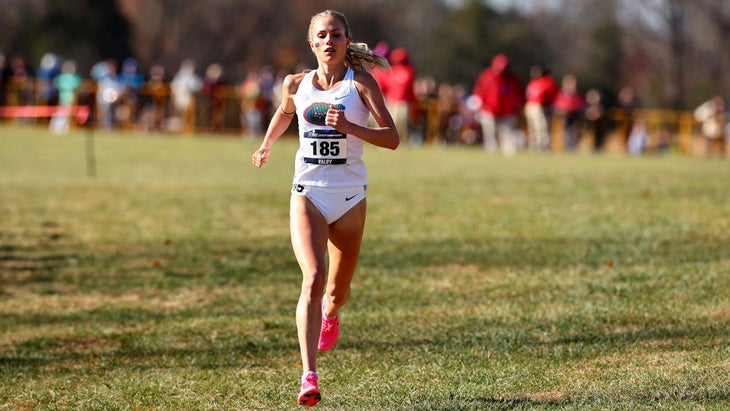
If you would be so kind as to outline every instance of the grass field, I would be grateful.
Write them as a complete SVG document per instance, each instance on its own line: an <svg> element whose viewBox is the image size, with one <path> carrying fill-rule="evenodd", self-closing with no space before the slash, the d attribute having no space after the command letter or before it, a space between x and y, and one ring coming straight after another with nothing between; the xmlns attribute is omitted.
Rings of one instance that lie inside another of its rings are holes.
<svg viewBox="0 0 730 411"><path fill-rule="evenodd" d="M517 156L509 159L488 155L475 147L402 147L395 152L369 148L365 156L371 173L365 242L351 298L342 313L343 333L335 349L320 356L321 409L366 410L596 409L729 409L730 394L730 161L675 156L638 158L590 155ZM0 410L253 410L294 409L301 370L293 316L301 277L291 252L288 233L288 196L295 145L293 139L278 141L269 164L259 171L249 163L256 142L215 136L181 137L99 133L95 135L96 178L87 177L84 133L56 137L36 128L0 128Z"/></svg>

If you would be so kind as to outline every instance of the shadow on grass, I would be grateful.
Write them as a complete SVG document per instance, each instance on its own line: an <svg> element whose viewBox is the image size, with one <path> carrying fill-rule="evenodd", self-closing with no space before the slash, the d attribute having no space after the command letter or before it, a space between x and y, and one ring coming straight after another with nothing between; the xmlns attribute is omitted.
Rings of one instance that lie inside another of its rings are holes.
<svg viewBox="0 0 730 411"><path fill-rule="evenodd" d="M571 400L568 398L558 398L554 399L544 398L537 398L540 396L535 396L535 398L525 397L498 398L500 397L491 398L489 397L479 397L471 402L483 405L488 406L492 409L511 409L527 407L529 408L538 407L553 407L566 406L571 404Z"/></svg>
<svg viewBox="0 0 730 411"><path fill-rule="evenodd" d="M712 324L674 322L670 319L646 325L645 318L636 318L635 329L614 329L609 318L600 323L590 316L575 315L556 319L552 322L506 324L494 319L442 319L436 329L423 328L406 335L386 331L383 338L342 341L343 348L352 348L365 352L425 348L434 352L481 346L486 350L508 353L524 350L537 357L592 356L598 351L617 350L621 347L656 342L656 350L672 350L678 345L715 347L730 339L730 325L725 317ZM666 266L678 263L707 263L725 259L730 239L686 238L637 238L529 238L463 238L440 241L373 241L363 252L361 267L396 267L400 270L446 265L475 265L486 268L503 267L541 267L559 270L578 265L603 267L608 260L637 264L651 263ZM270 357L287 358L299 349L290 328L259 331L253 338L242 335L214 340L182 330L171 336L123 334L92 340L41 337L28 339L12 347L0 347L0 367L7 369L38 369L59 364L92 363L102 356L109 364L136 367L191 366L205 368L264 366ZM99 257L110 272L133 272L141 268L161 271L163 280L157 285L166 292L198 284L203 277L213 286L224 286L233 282L245 282L254 287L278 282L299 281L299 274L288 243L275 239L237 246L217 246L210 244L178 244L180 253L163 244L150 244ZM148 331L156 329L161 323L182 323L196 317L211 314L185 310L169 313L161 311L110 306L102 310L82 311L67 315L29 314L2 315L5 324L56 325L66 327L89 323L100 329L107 325L116 327L139 326ZM55 273L84 258L70 252L68 246L55 245L52 241L30 246L0 244L0 264L5 284L9 280L19 286L56 281ZM462 400L500 408L546 407L571 405L570 398L538 398L528 397L494 398L486 397ZM107 289L122 286L128 278L105 278ZM535 338L545 330L558 330L555 339ZM563 347L573 345L588 346L572 355ZM148 264L161 256L168 262L157 268ZM144 287L148 279L140 276L131 287ZM162 347L170 337L177 347ZM136 339L153 340L147 347ZM727 399L728 393L717 394L720 400ZM190 250L196 251L193 261L188 257Z"/></svg>
<svg viewBox="0 0 730 411"><path fill-rule="evenodd" d="M460 410L479 409L502 410L544 408L564 407L575 404L571 399L564 395L548 393L546 394L541 394L510 397L470 397L456 396L452 395L442 400L435 401L431 399L425 400L414 399L410 401L409 408L423 410ZM548 398L554 396L559 398Z"/></svg>
<svg viewBox="0 0 730 411"><path fill-rule="evenodd" d="M88 250L74 244L45 241L21 245L5 241L0 236L0 295L8 292L1 287L20 287L39 286L47 293L54 293L54 285L62 285L64 290L113 292L150 287L170 291L195 285L222 286L232 283L246 283L286 281L299 277L299 270L288 241L258 240L256 245L238 244L213 245L207 242L151 243L136 244L111 250Z"/></svg>
<svg viewBox="0 0 730 411"><path fill-rule="evenodd" d="M411 241L397 241L372 239L364 246L360 263L373 266L396 267L401 270L417 267L452 265L477 265L484 268L497 267L537 267L555 269L577 266L604 266L609 262L629 264L647 264L668 265L682 263L705 263L728 259L727 251L730 247L730 237L706 237L688 235L681 238L668 238L639 236L632 238L619 237L603 238L580 237L576 238L555 237L543 238L497 237L473 238L463 237L438 241L427 241L415 239Z"/></svg>
<svg viewBox="0 0 730 411"><path fill-rule="evenodd" d="M183 330L176 333L169 329L169 324L157 331L154 324L138 324L143 330L138 332L123 332L107 336L102 333L94 333L95 335L29 338L9 346L0 346L0 369L42 370L50 368L56 370L82 368L130 368L137 369L160 368L182 368L189 367L202 369L266 367L278 359L289 358L290 354L298 351L298 343L291 329L261 330L254 335L240 334L229 334L221 336L210 336L214 329L192 332ZM190 321L191 314L182 312L165 318L168 323Z"/></svg>
<svg viewBox="0 0 730 411"><path fill-rule="evenodd" d="M431 354L447 356L454 352L478 352L511 357L515 355L557 360L594 358L612 352L636 349L645 350L650 346L653 353L674 352L678 350L715 350L724 348L730 338L730 321L726 320L710 325L706 324L680 325L669 323L642 326L640 317L635 325L639 329L634 331L618 331L607 325L591 323L589 318L573 316L550 322L540 321L539 327L534 324L515 324L511 323L484 325L485 318L463 318L445 319L433 326L426 325L420 328L408 323L409 333L379 332L375 326L371 332L338 343L344 349L354 349L362 352L385 353L402 351L425 350ZM559 330L561 323L573 320L584 325L577 331L554 331L552 336L539 332L544 328ZM368 337L374 333L378 338Z"/></svg>
<svg viewBox="0 0 730 411"><path fill-rule="evenodd" d="M668 407L671 403L693 404L704 407L709 404L721 404L730 401L730 390L715 387L715 389L704 387L685 387L678 392L670 392L656 388L652 391L640 391L633 389L625 389L620 393L607 393L603 395L596 395L588 393L578 393L572 396L567 393L550 392L519 395L508 397L495 396L465 397L451 396L440 401L421 401L415 400L413 404L415 409L431 410L474 409L506 410L523 409L560 409L566 407L577 410L581 407L601 407L607 409L624 409L632 404L636 406L649 406L653 409Z"/></svg>
<svg viewBox="0 0 730 411"><path fill-rule="evenodd" d="M260 283L299 281L299 270L286 235L273 238L258 238L235 244L207 239L197 241L121 244L114 250L79 250L79 246L63 241L66 235L50 223L32 244L15 244L0 235L0 278L5 285L23 286L38 283L52 283L63 270L72 270L82 274L86 287L106 287L110 289L149 286L175 289L202 282L215 287L233 282ZM368 239L361 254L360 269L371 267L404 270L417 268L456 265L472 265L487 269L506 267L515 268L526 267L557 270L573 267L604 267L608 264L652 264L663 266L686 263L707 263L726 259L730 243L730 237L712 238L696 234L675 238L662 238L641 236L604 238L578 237L525 238L521 237L463 237L441 240L428 240L414 236L412 240Z"/></svg>
<svg viewBox="0 0 730 411"><path fill-rule="evenodd" d="M0 244L0 278L4 286L24 286L37 283L50 283L56 280L56 273L63 267L78 259L78 254L64 246L59 246L55 244L43 244L31 246L23 246L7 244Z"/></svg>

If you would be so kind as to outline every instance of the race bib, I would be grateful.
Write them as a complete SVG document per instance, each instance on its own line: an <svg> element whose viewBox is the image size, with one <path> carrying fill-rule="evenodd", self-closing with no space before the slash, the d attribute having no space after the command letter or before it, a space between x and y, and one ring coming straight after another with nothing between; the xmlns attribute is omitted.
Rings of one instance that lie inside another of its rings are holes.
<svg viewBox="0 0 730 411"><path fill-rule="evenodd" d="M306 163L324 165L346 164L347 158L347 142L346 135L336 130L312 130L304 133L304 142L303 146L304 152L303 158Z"/></svg>

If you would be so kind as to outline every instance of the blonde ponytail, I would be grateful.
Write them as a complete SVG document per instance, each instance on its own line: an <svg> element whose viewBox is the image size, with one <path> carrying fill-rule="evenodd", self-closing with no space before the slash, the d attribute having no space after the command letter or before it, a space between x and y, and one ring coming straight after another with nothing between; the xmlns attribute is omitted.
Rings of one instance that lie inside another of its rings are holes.
<svg viewBox="0 0 730 411"><path fill-rule="evenodd" d="M366 43L350 43L346 53L345 62L346 66L356 71L370 71L375 67L390 71L391 67L387 59L371 51Z"/></svg>

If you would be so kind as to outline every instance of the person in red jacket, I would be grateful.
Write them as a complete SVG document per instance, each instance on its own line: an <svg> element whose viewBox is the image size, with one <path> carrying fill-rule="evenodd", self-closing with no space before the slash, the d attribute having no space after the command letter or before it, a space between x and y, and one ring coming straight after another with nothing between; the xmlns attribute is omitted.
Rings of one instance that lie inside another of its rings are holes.
<svg viewBox="0 0 730 411"><path fill-rule="evenodd" d="M530 150L538 152L550 151L550 135L548 125L548 118L547 111L552 104L555 97L559 89L557 84L553 77L542 66L536 65L531 68L530 73L530 80L526 88L526 102L524 110L528 130L529 146Z"/></svg>
<svg viewBox="0 0 730 411"><path fill-rule="evenodd" d="M569 151L573 151L577 148L580 138L581 130L582 126L581 121L582 114L585 104L584 98L578 90L576 76L569 74L564 76L561 82L561 89L558 93L553 103L555 113L564 119L564 139L565 149Z"/></svg>
<svg viewBox="0 0 730 411"><path fill-rule="evenodd" d="M490 152L495 152L499 144L504 154L511 155L515 153L519 145L517 129L519 116L522 109L523 101L523 92L520 80L509 70L509 58L503 54L498 54L493 59L490 67L486 68L479 76L474 87L473 94L481 100L479 117L482 128L484 149Z"/></svg>
<svg viewBox="0 0 730 411"><path fill-rule="evenodd" d="M387 104L388 108L392 115L401 138L409 139L409 122L412 111L415 107L416 99L414 88L416 77L416 69L410 62L410 56L408 51L404 48L396 48L389 53L389 61L391 65L391 71L381 71L378 77L379 83Z"/></svg>

